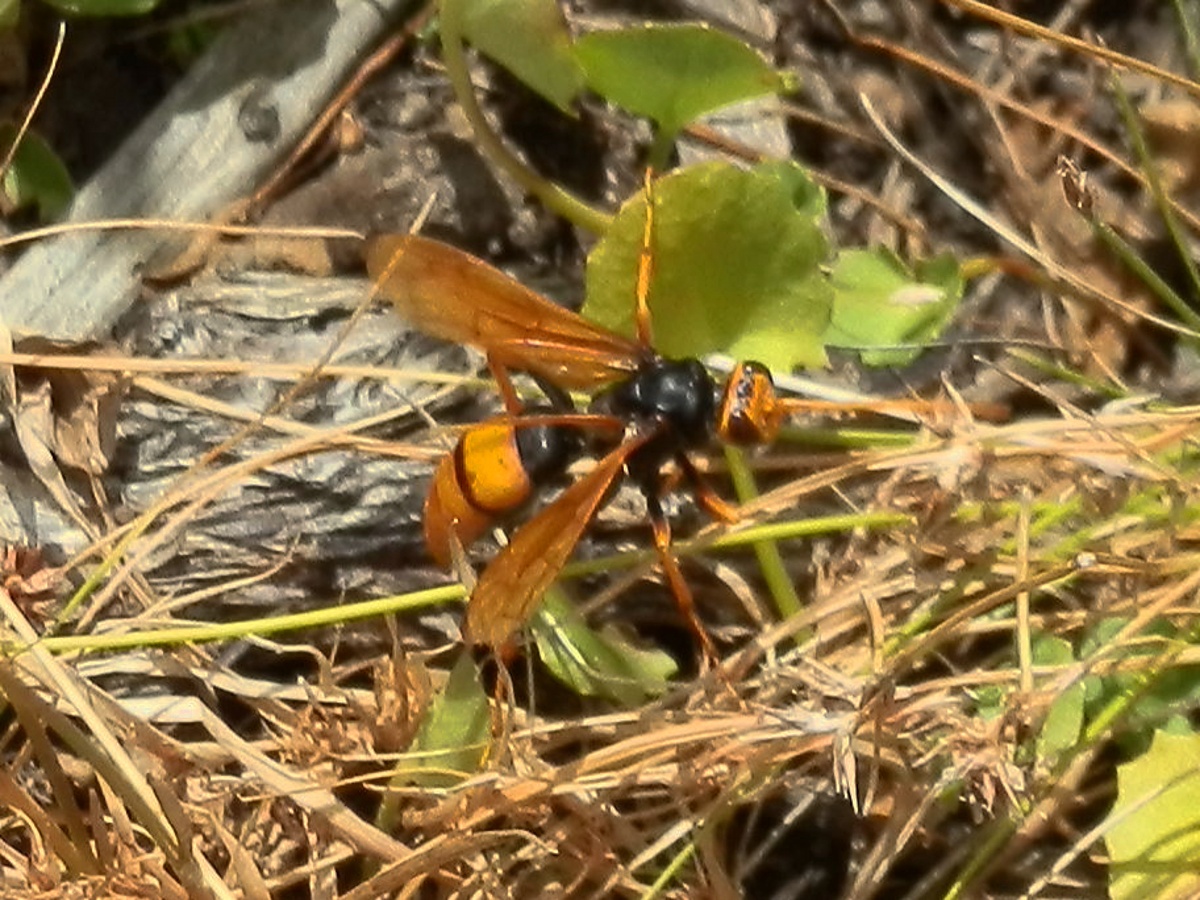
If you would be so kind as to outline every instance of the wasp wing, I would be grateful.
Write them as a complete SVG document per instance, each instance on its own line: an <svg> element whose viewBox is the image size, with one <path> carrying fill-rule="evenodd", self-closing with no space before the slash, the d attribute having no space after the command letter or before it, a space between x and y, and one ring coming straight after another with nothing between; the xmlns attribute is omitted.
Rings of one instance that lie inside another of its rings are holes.
<svg viewBox="0 0 1200 900"><path fill-rule="evenodd" d="M468 642L496 647L503 646L530 617L542 596L558 575L603 501L611 485L620 474L629 457L657 433L652 431L625 441L599 461L594 469L574 484L530 521L515 532L511 541L482 573L468 604L464 632Z"/></svg>
<svg viewBox="0 0 1200 900"><path fill-rule="evenodd" d="M479 347L502 366L539 375L564 388L589 389L615 381L635 370L643 352L638 343L592 323L555 304L481 260L451 246L415 235L387 234L369 238L366 250L367 270L379 294L391 302L406 320L434 337Z"/></svg>

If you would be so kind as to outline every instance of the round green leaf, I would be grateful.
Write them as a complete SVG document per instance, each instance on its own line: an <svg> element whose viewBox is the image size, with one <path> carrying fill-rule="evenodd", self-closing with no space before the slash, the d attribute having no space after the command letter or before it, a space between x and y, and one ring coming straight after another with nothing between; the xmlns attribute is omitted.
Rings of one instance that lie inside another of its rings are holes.
<svg viewBox="0 0 1200 900"><path fill-rule="evenodd" d="M663 131L673 135L702 115L737 102L791 89L792 81L771 67L755 50L731 36L702 24L655 24L638 27L589 33L576 41L575 52L589 87L610 101L635 114L653 119Z"/></svg>
<svg viewBox="0 0 1200 900"><path fill-rule="evenodd" d="M1118 795L1111 814L1113 824L1104 834L1110 857L1110 896L1115 900L1152 897L1169 898L1195 897L1200 889L1200 770L1196 762L1200 757L1200 735L1172 735L1159 732L1144 755L1118 768Z"/></svg>
<svg viewBox="0 0 1200 900"><path fill-rule="evenodd" d="M925 265L919 273L913 275L889 250L847 250L839 253L832 270L831 279L834 296L832 316L824 338L825 345L860 350L864 364L876 366L908 364L920 353L918 345L936 339L952 316L962 292L962 279L956 262L946 255Z"/></svg>
<svg viewBox="0 0 1200 900"><path fill-rule="evenodd" d="M669 357L691 357L719 351L741 359L754 359L779 370L823 365L826 359L820 337L828 323L833 294L821 269L829 248L819 225L825 209L824 194L800 167L790 162L765 163L747 171L719 161L676 171L656 182L652 243L653 268L650 295L655 348ZM584 314L613 329L632 335L637 264L642 246L646 209L643 193L623 205L611 228L589 257Z"/></svg>
<svg viewBox="0 0 1200 900"><path fill-rule="evenodd" d="M464 5L463 34L474 47L502 66L544 98L564 111L570 111L570 105L583 87L583 75L575 59L569 33L559 5L553 0L468 0Z"/></svg>

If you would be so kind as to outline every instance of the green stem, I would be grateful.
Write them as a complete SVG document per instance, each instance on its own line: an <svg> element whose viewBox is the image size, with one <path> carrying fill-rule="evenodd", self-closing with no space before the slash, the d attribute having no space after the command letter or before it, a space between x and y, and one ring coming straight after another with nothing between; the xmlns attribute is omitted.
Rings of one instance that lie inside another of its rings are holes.
<svg viewBox="0 0 1200 900"><path fill-rule="evenodd" d="M440 24L444 65L458 101L470 125L477 144L492 163L549 209L575 224L596 234L605 234L611 222L611 215L588 204L558 185L539 176L506 147L490 126L476 99L465 56L463 41L463 0L439 0Z"/></svg>
<svg viewBox="0 0 1200 900"><path fill-rule="evenodd" d="M1159 175L1158 166L1149 148L1141 122L1119 78L1114 75L1111 82L1118 108L1162 221L1188 276L1193 299L1200 299L1200 275ZM1123 258L1145 282L1150 289L1180 317L1181 321L1193 329L1200 328L1200 315L1123 242L1108 225L1096 219L1093 223L1106 243L1114 247L1119 243L1125 246Z"/></svg>
<svg viewBox="0 0 1200 900"><path fill-rule="evenodd" d="M1173 5L1182 32L1185 56L1188 62L1189 73L1193 80L1200 78L1200 40L1197 36L1195 25L1196 10L1194 1L1186 4L1182 0L1173 0Z"/></svg>
<svg viewBox="0 0 1200 900"><path fill-rule="evenodd" d="M673 132L669 133L655 126L653 139L648 152L647 162L651 170L655 172L663 172L667 170L677 134Z"/></svg>
<svg viewBox="0 0 1200 900"><path fill-rule="evenodd" d="M775 608L781 619L786 619L801 612L802 604L788 573L777 544L773 541L761 540L754 543L753 548ZM755 499L759 495L752 473L746 464L743 452L736 447L727 445L724 450L735 492L742 503ZM797 632L794 639L801 644L806 643L812 635Z"/></svg>

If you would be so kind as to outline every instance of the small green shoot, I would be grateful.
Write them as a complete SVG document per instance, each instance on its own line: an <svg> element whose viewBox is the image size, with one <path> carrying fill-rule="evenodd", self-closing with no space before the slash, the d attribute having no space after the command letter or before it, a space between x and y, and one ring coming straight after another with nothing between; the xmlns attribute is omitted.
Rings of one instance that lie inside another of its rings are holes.
<svg viewBox="0 0 1200 900"><path fill-rule="evenodd" d="M822 365L826 360L821 338L828 324L834 294L822 269L829 247L819 224L825 209L824 193L797 164L771 161L746 171L725 163L706 163L673 172L656 182L650 299L656 348L666 356L685 357L717 352L758 360L779 371ZM584 315L622 333L632 333L637 261L641 251L646 210L645 197L641 193L623 206L608 233L589 258Z"/></svg>
<svg viewBox="0 0 1200 900"><path fill-rule="evenodd" d="M435 787L451 787L480 768L490 740L488 699L481 686L478 671L468 652L462 652L452 669L444 690L434 698L425 714L412 745L413 758L396 777L406 783Z"/></svg>
<svg viewBox="0 0 1200 900"><path fill-rule="evenodd" d="M555 0L466 0L463 10L463 34L474 47L510 72L522 82L564 112L571 112L570 106L584 86L583 74L573 52L571 40L561 9Z"/></svg>
<svg viewBox="0 0 1200 900"><path fill-rule="evenodd" d="M1195 734L1175 735L1156 732L1147 753L1117 769L1117 798L1105 838L1110 857L1109 876L1109 896L1115 900L1152 897L1194 897L1200 890L1200 766L1200 736Z"/></svg>
<svg viewBox="0 0 1200 900"><path fill-rule="evenodd" d="M1076 746L1080 739L1084 720L1085 686L1081 681L1070 686L1053 700L1037 737L1036 748L1038 760L1047 768L1053 767L1057 760ZM1073 648L1067 640L1049 634L1037 634L1032 649L1033 663L1040 666L1069 666L1075 662Z"/></svg>
<svg viewBox="0 0 1200 900"><path fill-rule="evenodd" d="M548 208L579 226L596 233L604 233L610 222L609 214L592 206L557 183L544 178L530 167L507 147L488 122L475 96L464 47L468 0L438 0L439 18L443 60L449 80L478 146L490 162ZM505 7L493 14L500 17Z"/></svg>

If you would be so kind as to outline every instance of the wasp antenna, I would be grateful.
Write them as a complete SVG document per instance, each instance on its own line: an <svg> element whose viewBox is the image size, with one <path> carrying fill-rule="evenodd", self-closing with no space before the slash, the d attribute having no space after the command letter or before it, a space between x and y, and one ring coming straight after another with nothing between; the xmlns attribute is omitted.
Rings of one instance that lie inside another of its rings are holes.
<svg viewBox="0 0 1200 900"><path fill-rule="evenodd" d="M653 187L654 171L649 166L645 172L644 185L646 208L641 246L639 254L637 269L635 314L638 339L642 346L647 348L653 346L651 316L649 306L649 295L653 274L654 195Z"/></svg>

